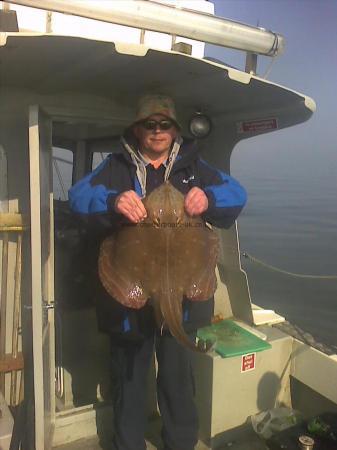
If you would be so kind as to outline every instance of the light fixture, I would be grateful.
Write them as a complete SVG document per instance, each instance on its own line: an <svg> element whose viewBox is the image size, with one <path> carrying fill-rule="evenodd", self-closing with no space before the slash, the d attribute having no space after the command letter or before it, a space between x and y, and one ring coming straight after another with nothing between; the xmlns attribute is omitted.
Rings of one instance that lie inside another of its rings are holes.
<svg viewBox="0 0 337 450"><path fill-rule="evenodd" d="M194 114L189 123L189 130L192 136L193 136L198 139L204 138L208 136L210 134L212 127L212 123L209 117L202 113L202 112L199 111Z"/></svg>

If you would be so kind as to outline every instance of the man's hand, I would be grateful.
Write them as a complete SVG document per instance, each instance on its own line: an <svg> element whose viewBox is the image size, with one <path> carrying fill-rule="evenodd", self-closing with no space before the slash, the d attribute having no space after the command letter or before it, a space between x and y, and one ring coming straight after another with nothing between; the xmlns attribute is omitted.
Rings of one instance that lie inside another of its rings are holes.
<svg viewBox="0 0 337 450"><path fill-rule="evenodd" d="M147 215L146 210L143 203L142 203L141 199L135 191L131 190L122 193L116 198L115 203L115 208L116 212L122 214L129 219L132 223L138 223L144 219Z"/></svg>
<svg viewBox="0 0 337 450"><path fill-rule="evenodd" d="M203 190L197 187L193 187L187 194L185 198L185 202L184 204L186 212L191 216L196 216L201 214L208 209L208 199L206 195Z"/></svg>

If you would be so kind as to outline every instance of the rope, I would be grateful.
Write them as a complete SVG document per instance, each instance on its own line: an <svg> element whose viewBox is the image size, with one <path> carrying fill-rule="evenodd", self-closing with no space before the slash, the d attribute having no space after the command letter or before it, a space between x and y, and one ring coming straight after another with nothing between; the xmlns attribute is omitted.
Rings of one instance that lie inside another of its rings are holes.
<svg viewBox="0 0 337 450"><path fill-rule="evenodd" d="M266 268L270 270L284 274L290 276L298 278L313 279L326 279L335 280L337 279L337 275L316 275L300 274L287 271L283 270L272 265L266 263L254 257L248 253L243 251L242 256L249 260Z"/></svg>
<svg viewBox="0 0 337 450"><path fill-rule="evenodd" d="M262 77L263 79L267 79L268 78L274 63L276 61L276 57L273 57L271 60L271 61L265 73Z"/></svg>
<svg viewBox="0 0 337 450"><path fill-rule="evenodd" d="M67 195L65 187L60 170L56 158L53 158L53 164L58 177L61 188L63 195L65 201L67 199Z"/></svg>

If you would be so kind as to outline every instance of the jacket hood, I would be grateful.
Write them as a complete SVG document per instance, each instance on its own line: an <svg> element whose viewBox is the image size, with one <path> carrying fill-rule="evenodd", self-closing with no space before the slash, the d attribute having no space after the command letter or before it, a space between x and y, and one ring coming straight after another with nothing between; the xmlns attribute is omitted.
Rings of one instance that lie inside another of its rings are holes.
<svg viewBox="0 0 337 450"><path fill-rule="evenodd" d="M189 165L193 161L197 159L200 149L196 140L188 138L182 138L182 141L179 152L177 156L173 165L172 171L182 168ZM123 140L125 140L131 149L137 154L138 142L132 131L131 127L126 129L122 137L120 144L120 151L126 159L130 164L134 165L133 159L130 154L126 149Z"/></svg>

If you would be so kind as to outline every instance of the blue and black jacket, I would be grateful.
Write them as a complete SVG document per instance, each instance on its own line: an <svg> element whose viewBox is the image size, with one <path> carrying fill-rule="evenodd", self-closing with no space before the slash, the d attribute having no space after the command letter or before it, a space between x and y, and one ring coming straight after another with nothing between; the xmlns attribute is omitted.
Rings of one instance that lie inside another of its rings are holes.
<svg viewBox="0 0 337 450"><path fill-rule="evenodd" d="M137 175L137 165L121 141L120 146L103 161L96 169L74 185L69 192L69 199L71 210L81 216L89 226L102 231L107 234L120 225L126 219L115 211L114 206L116 198L120 193L129 190L134 190L142 197L142 187ZM169 177L170 182L181 192L185 195L192 187L197 186L204 190L208 198L209 206L203 217L206 221L219 228L229 228L235 221L246 202L246 193L243 187L232 177L212 167L198 156L198 148L195 142L188 142L182 144L173 164ZM111 333L146 333L146 329L151 328L149 322L149 306L137 311L125 307L110 298L100 285L97 303L98 323L100 330ZM185 311L184 317L189 321L192 328L202 325L202 316L208 315L205 310L208 302L185 302L190 312ZM147 195L157 186L147 169L148 178L146 185ZM134 144L131 140L131 149Z"/></svg>

